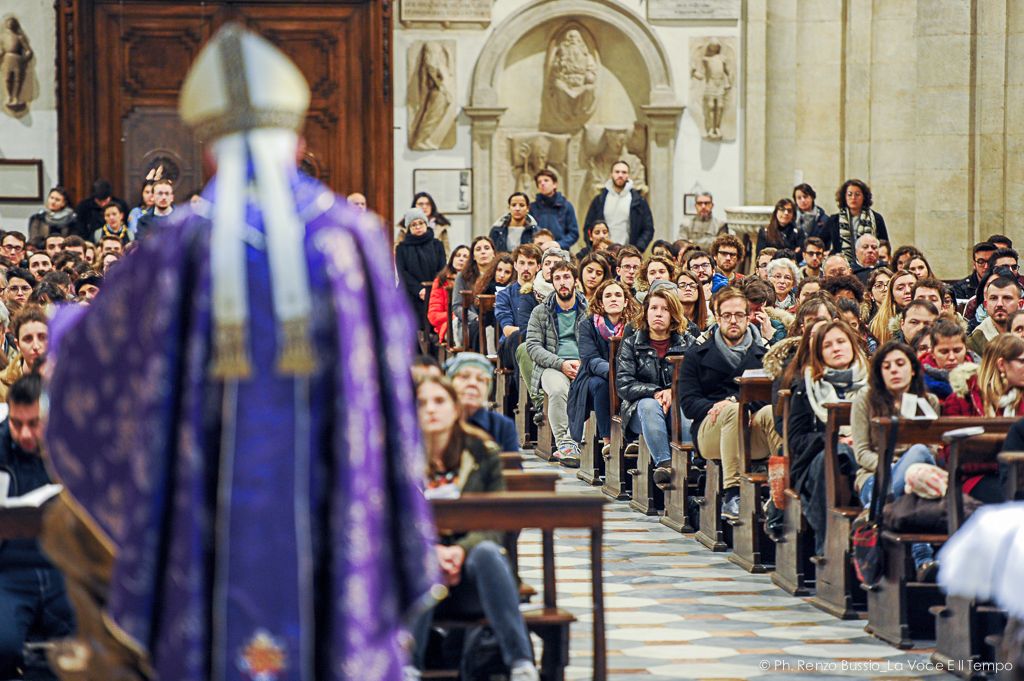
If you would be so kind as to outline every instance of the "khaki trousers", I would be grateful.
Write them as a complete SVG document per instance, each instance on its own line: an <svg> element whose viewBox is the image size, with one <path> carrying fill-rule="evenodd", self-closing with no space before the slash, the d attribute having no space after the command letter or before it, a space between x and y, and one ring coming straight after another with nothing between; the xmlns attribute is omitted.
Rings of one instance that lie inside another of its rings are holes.
<svg viewBox="0 0 1024 681"><path fill-rule="evenodd" d="M714 424L710 418L705 418L701 424L697 437L700 453L705 459L721 460L723 474L723 489L739 486L741 471L739 436L739 404L730 402L719 414ZM765 459L770 453L777 453L782 444L781 439L775 431L771 404L755 412L751 429L751 459Z"/></svg>

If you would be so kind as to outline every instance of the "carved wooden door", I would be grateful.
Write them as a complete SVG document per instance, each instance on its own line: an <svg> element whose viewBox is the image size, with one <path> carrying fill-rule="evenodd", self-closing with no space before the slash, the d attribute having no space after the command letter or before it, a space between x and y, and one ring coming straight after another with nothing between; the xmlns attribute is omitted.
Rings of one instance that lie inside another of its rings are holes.
<svg viewBox="0 0 1024 681"><path fill-rule="evenodd" d="M303 167L340 193L366 192L372 206L388 213L392 191L392 105L390 101L390 2L375 0L288 3L185 0L171 4L141 0L60 0L62 178L80 196L86 195L94 178L107 177L126 200L134 202L147 171L157 165L176 180L178 199L204 183L200 140L195 139L179 122L176 112L178 94L188 68L207 39L226 21L239 20L260 32L292 58L309 81L312 98L304 132L307 143Z"/></svg>

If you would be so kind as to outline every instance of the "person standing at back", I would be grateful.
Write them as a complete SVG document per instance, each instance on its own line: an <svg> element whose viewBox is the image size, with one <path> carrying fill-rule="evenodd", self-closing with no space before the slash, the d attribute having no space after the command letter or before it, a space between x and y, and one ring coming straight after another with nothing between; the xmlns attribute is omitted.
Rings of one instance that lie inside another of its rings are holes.
<svg viewBox="0 0 1024 681"><path fill-rule="evenodd" d="M534 200L528 208L540 228L550 230L562 249L567 250L574 246L579 236L579 229L574 206L558 189L558 178L551 169L541 169L534 177L538 191Z"/></svg>
<svg viewBox="0 0 1024 681"><path fill-rule="evenodd" d="M604 188L592 201L589 207L585 221L585 227L589 228L598 221L604 222L608 227L612 243L635 246L642 254L654 236L653 218L648 204L640 192L635 190L629 177L630 167L626 161L618 160L611 166L611 175Z"/></svg>

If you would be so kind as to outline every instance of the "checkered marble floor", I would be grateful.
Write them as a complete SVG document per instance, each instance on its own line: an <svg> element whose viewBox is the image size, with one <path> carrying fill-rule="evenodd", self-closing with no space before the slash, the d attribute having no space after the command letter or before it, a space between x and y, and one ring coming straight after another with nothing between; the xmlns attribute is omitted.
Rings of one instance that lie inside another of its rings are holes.
<svg viewBox="0 0 1024 681"><path fill-rule="evenodd" d="M901 651L864 633L864 622L841 621L813 607L807 600L790 596L773 585L768 575L751 575L728 561L725 553L712 553L690 537L673 532L656 520L631 511L625 502L610 502L605 510L604 581L609 679L616 681L663 681L687 679L755 679L764 680L840 678L847 679L956 679L929 664L930 650ZM556 564L559 606L574 612L580 620L572 626L571 659L567 679L589 679L592 675L590 568L587 530L556 531ZM520 538L520 577L540 590L542 583L540 532L527 530ZM587 486L564 468L558 492L600 494L599 488ZM557 470L525 452L526 469Z"/></svg>

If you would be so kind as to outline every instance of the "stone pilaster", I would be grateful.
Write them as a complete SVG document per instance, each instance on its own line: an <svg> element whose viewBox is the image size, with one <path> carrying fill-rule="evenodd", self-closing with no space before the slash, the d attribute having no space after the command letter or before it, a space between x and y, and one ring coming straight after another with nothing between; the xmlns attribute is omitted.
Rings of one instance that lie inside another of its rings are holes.
<svg viewBox="0 0 1024 681"><path fill-rule="evenodd" d="M675 141L678 135L680 119L685 107L681 106L666 106L648 105L641 107L648 127L648 139L647 182L650 188L649 197L655 228L655 238L672 239L675 227L672 223L674 197L673 190Z"/></svg>
<svg viewBox="0 0 1024 681"><path fill-rule="evenodd" d="M492 192L494 168L493 152L495 135L502 116L507 109L503 107L464 107L463 111L471 120L473 186L473 235L485 234L490 224L489 220L493 210L492 201Z"/></svg>

